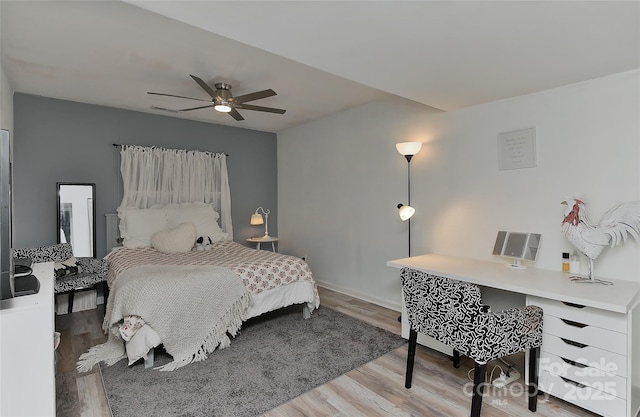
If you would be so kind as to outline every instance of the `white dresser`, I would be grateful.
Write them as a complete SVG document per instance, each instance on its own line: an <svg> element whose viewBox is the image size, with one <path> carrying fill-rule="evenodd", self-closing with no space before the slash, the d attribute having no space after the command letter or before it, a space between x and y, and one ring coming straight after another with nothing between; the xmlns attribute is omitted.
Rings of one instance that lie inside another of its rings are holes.
<svg viewBox="0 0 640 417"><path fill-rule="evenodd" d="M633 356L633 348L637 349L640 341L640 307L627 314L532 296L527 296L527 304L540 306L544 311L543 342L540 354L540 364L539 385L541 390L604 416L634 416L640 406L640 387L637 380L633 382L634 366L639 367L637 351ZM634 347L632 341L634 336L636 338ZM638 375L637 368L634 375Z"/></svg>
<svg viewBox="0 0 640 417"><path fill-rule="evenodd" d="M54 282L53 263L34 264L33 273L40 282L40 289L38 294L19 297L1 301L0 309L0 416L18 417L23 416L55 416L56 411L55 396L54 329Z"/></svg>
<svg viewBox="0 0 640 417"><path fill-rule="evenodd" d="M543 341L541 352L539 374L539 388L543 391L606 417L636 417L640 409L640 283L620 280L608 280L614 283L609 286L571 282L567 273L531 268L523 270L508 269L501 263L473 260L433 254L389 261L386 265L398 268L408 267L432 274L472 283L483 286L525 294L527 304L539 305L544 310ZM421 335L425 345L450 354L452 350L447 346L432 345L425 335ZM408 332L408 324L403 320L403 335Z"/></svg>

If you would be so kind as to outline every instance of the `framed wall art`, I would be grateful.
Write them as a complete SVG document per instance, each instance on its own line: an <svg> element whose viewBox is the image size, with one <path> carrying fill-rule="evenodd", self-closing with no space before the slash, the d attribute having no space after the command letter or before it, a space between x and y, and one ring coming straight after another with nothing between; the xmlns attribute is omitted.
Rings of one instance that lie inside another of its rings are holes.
<svg viewBox="0 0 640 417"><path fill-rule="evenodd" d="M503 132L498 134L498 156L499 170L506 170L528 168L533 168L537 166L536 153L536 142L535 127L515 131Z"/></svg>

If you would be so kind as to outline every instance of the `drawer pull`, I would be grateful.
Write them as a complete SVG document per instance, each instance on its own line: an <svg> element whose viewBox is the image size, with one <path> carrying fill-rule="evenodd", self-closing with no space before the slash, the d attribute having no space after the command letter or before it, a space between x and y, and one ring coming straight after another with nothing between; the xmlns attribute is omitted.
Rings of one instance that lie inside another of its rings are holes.
<svg viewBox="0 0 640 417"><path fill-rule="evenodd" d="M584 307L586 306L573 303L565 302L561 302L564 304L570 307L579 308L586 308Z"/></svg>
<svg viewBox="0 0 640 417"><path fill-rule="evenodd" d="M584 364L576 362L572 360L561 357L562 360L567 363L573 366L575 366L581 368L586 368L589 366Z"/></svg>
<svg viewBox="0 0 640 417"><path fill-rule="evenodd" d="M587 327L589 325L581 323L565 319L561 319L565 324L576 327L581 328Z"/></svg>
<svg viewBox="0 0 640 417"><path fill-rule="evenodd" d="M585 388L588 386L571 380L561 376L560 378L564 380L565 382L573 385L579 388Z"/></svg>
<svg viewBox="0 0 640 417"><path fill-rule="evenodd" d="M570 340L562 338L560 339L567 344L580 348L584 348L588 346L588 345L577 342Z"/></svg>

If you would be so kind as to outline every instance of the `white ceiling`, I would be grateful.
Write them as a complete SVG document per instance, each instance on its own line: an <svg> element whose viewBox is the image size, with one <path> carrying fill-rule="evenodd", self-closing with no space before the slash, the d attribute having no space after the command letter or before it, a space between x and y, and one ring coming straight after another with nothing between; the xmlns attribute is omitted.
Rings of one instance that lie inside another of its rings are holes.
<svg viewBox="0 0 640 417"><path fill-rule="evenodd" d="M390 99L448 110L533 92L630 70L640 67L640 1L343 1L84 1L4 1L0 2L1 63L14 91L274 132L321 118L345 109L379 99ZM152 106L177 109L197 106L197 101L147 95L148 91L207 99L206 93L188 75L193 74L212 84L223 81L232 84L234 96L271 88L279 94L250 104L288 109L284 115L241 110L246 120L240 122L210 109L175 114L154 110Z"/></svg>

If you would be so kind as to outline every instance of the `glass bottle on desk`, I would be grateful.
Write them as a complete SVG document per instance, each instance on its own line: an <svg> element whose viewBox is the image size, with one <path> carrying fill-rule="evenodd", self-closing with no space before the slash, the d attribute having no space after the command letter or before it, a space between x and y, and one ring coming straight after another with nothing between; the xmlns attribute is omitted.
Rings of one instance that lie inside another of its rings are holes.
<svg viewBox="0 0 640 417"><path fill-rule="evenodd" d="M572 274L579 274L580 272L580 257L577 251L575 251L571 254L570 261L570 271L568 271Z"/></svg>
<svg viewBox="0 0 640 417"><path fill-rule="evenodd" d="M570 272L570 256L568 252L563 252L562 255L562 271L565 272Z"/></svg>

